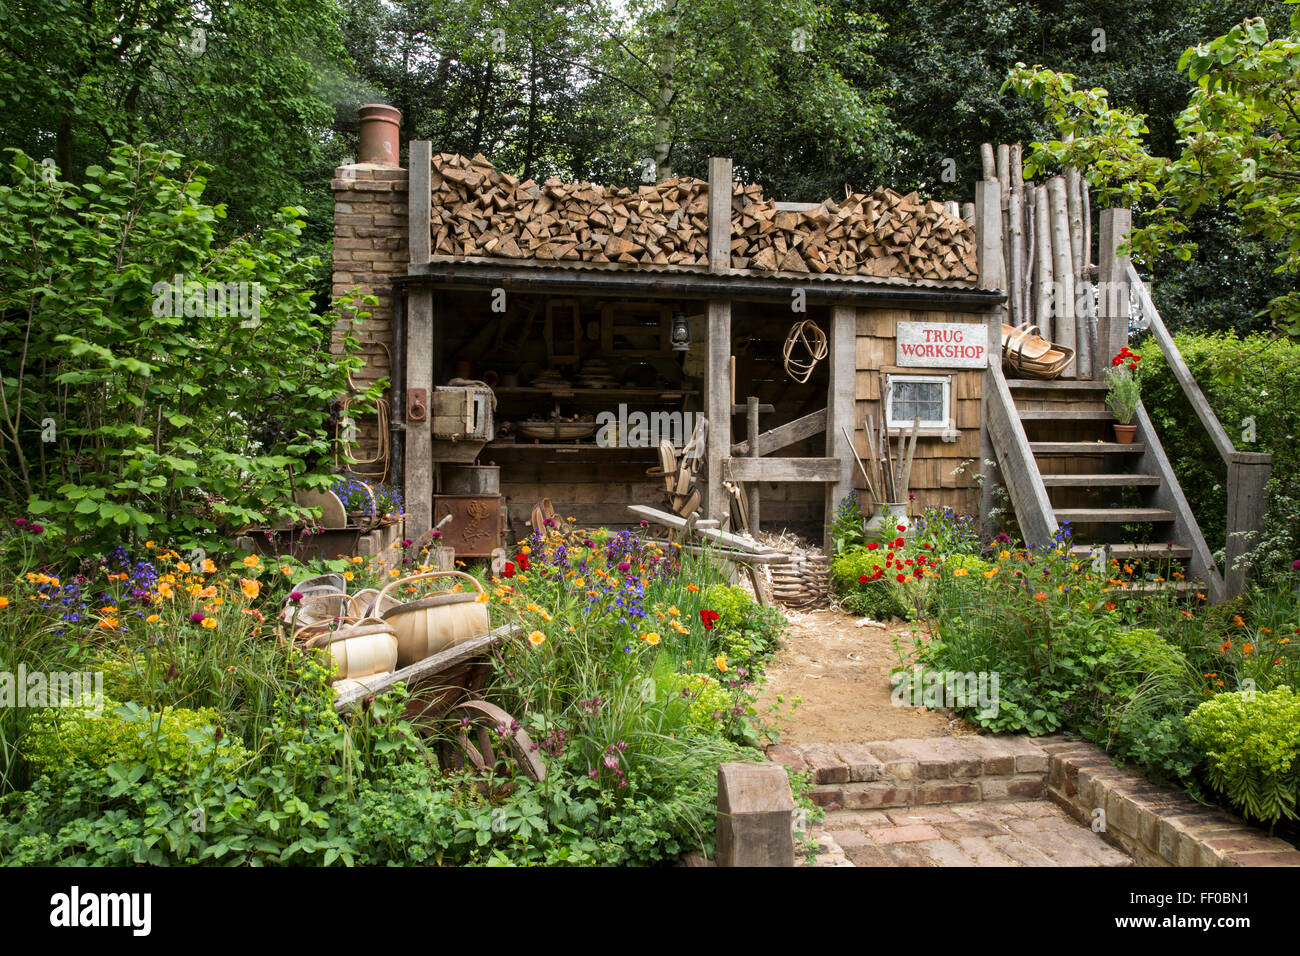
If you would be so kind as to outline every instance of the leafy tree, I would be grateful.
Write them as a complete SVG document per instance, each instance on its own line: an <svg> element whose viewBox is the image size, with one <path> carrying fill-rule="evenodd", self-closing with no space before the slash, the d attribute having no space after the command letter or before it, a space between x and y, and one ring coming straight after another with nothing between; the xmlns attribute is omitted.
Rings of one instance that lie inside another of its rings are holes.
<svg viewBox="0 0 1300 956"><path fill-rule="evenodd" d="M1143 215L1143 225L1133 231L1133 251L1150 259L1171 249L1188 260L1195 245L1187 238L1190 217L1221 205L1239 218L1244 232L1282 247L1277 273L1300 274L1300 73L1300 15L1292 16L1289 33L1273 39L1263 18L1248 19L1222 36L1186 51L1177 63L1195 85L1187 106L1176 121L1179 151L1173 158L1155 155L1142 138L1147 131L1144 114L1113 106L1105 89L1076 89L1073 75L1019 65L1006 83L1044 107L1061 138L1035 145L1029 165L1036 170L1063 163L1087 169L1090 182L1107 198L1132 206ZM1268 313L1293 335L1300 335L1300 293L1292 289L1269 302Z"/></svg>
<svg viewBox="0 0 1300 956"><path fill-rule="evenodd" d="M87 166L82 185L65 184L27 154L15 150L0 192L0 337L10 345L0 362L0 496L63 537L66 550L89 553L115 542L122 532L172 541L199 541L294 511L274 506L296 487L327 484L334 442L329 427L330 403L347 391L349 371L358 367L355 339L345 334L342 355L329 354L334 316L313 313L309 283L317 263L297 256L303 225L298 208L287 208L256 237L214 242L224 208L200 201L206 183L173 152L123 146L112 151L105 166ZM273 446L257 438L278 422L288 426L286 440Z"/></svg>

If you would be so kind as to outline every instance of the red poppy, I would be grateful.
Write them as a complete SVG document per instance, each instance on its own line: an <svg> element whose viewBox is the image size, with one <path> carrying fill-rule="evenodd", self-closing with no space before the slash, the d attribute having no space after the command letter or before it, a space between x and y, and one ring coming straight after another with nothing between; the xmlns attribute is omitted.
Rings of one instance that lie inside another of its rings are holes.
<svg viewBox="0 0 1300 956"><path fill-rule="evenodd" d="M515 563L508 561L505 564L503 571L503 576L507 578L513 577L515 570Z"/></svg>
<svg viewBox="0 0 1300 956"><path fill-rule="evenodd" d="M872 542L867 545L868 550L874 550L878 549L879 545L877 542Z"/></svg>
<svg viewBox="0 0 1300 956"><path fill-rule="evenodd" d="M529 558L527 554L520 554L517 558L518 567L522 570L525 571L529 570L530 564Z"/></svg>
<svg viewBox="0 0 1300 956"><path fill-rule="evenodd" d="M702 609L699 613L702 624L706 630L712 630L719 618L718 612L708 609Z"/></svg>

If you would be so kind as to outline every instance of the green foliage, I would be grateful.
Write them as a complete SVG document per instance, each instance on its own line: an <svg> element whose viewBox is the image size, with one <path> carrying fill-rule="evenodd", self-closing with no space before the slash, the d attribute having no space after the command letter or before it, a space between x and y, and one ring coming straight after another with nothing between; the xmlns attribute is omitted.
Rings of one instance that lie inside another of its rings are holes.
<svg viewBox="0 0 1300 956"><path fill-rule="evenodd" d="M1026 174L1066 164L1082 168L1103 201L1122 202L1143 212L1146 222L1131 235L1134 252L1150 261L1169 250L1188 260L1194 245L1186 240L1190 219L1202 209L1223 205L1238 216L1245 231L1277 246L1281 254L1276 271L1300 274L1300 118L1295 109L1300 61L1300 13L1294 13L1288 29L1274 36L1263 18L1246 19L1220 36L1185 51L1176 65L1194 85L1189 101L1175 122L1180 153L1171 158L1153 154L1141 138L1147 131L1144 114L1111 106L1106 89L1076 89L1073 75L1017 64L1006 84L1044 107L1060 138L1034 144ZM1300 335L1300 293L1291 290L1268 303L1268 313L1293 335Z"/></svg>
<svg viewBox="0 0 1300 956"><path fill-rule="evenodd" d="M225 735L222 716L209 707L197 710L167 707L154 714L134 703L120 704L105 696L102 713L76 707L43 710L29 722L22 747L34 774L52 773L67 765L82 764L99 770L116 763L127 765L144 764L181 777L191 771L191 764L199 754L221 764L232 774L251 758L241 741Z"/></svg>
<svg viewBox="0 0 1300 956"><path fill-rule="evenodd" d="M838 553L866 544L864 529L865 521L857 494L853 493L845 497L838 506L830 530L834 552Z"/></svg>
<svg viewBox="0 0 1300 956"><path fill-rule="evenodd" d="M267 503L287 499L291 488L326 484L333 443L330 403L345 393L357 342L347 333L341 339L342 355L330 354L330 334L337 316L313 313L308 288L315 262L297 258L302 210L289 209L253 237L216 245L215 227L225 210L202 203L203 180L184 170L176 153L119 147L78 186L43 180L39 164L23 153L14 153L0 196L0 336L24 347L8 350L2 366L0 492L14 510L36 515L50 533L61 535L63 551L81 555L107 551L123 533L202 543L274 516Z"/></svg>
<svg viewBox="0 0 1300 956"><path fill-rule="evenodd" d="M786 628L786 620L778 608L759 605L742 588L718 584L704 591L703 606L719 613L715 641L731 666L754 669L777 649L779 638Z"/></svg>
<svg viewBox="0 0 1300 956"><path fill-rule="evenodd" d="M1248 543L1252 572L1266 585L1281 584L1291 572L1291 563L1300 557L1300 425L1300 410L1295 397L1300 394L1300 345L1289 339L1253 336L1179 334L1174 337L1181 355L1237 448L1268 453L1274 456L1263 534ZM1144 401L1188 501L1211 547L1221 547L1226 531L1227 490L1225 469L1209 436L1195 414L1159 350L1147 348L1140 372Z"/></svg>
<svg viewBox="0 0 1300 956"><path fill-rule="evenodd" d="M1289 687L1280 687L1262 694L1221 693L1199 705L1187 718L1193 742L1204 750L1207 758L1206 775L1210 783L1247 816L1271 824L1282 818L1296 819L1300 787L1300 701Z"/></svg>
<svg viewBox="0 0 1300 956"><path fill-rule="evenodd" d="M1119 424L1124 425L1130 424L1141 402L1141 389L1138 377L1125 367L1116 367L1106 370L1107 390L1105 400L1107 407L1112 413Z"/></svg>

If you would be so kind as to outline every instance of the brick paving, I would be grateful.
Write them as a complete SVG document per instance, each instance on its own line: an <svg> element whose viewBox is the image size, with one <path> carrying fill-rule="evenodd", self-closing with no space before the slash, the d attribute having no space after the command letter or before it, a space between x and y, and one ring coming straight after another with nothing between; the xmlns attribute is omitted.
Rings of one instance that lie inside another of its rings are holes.
<svg viewBox="0 0 1300 956"><path fill-rule="evenodd" d="M1078 824L1052 802L1044 799L1019 802L1007 800L879 810L834 810L808 833L818 846L812 866L1053 866L1118 867L1133 866L1131 859L1088 828Z"/></svg>

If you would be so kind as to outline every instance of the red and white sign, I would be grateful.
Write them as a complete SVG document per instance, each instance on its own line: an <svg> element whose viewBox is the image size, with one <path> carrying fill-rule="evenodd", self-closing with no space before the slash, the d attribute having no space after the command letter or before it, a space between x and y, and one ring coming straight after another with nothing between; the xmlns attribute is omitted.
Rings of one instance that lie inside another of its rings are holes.
<svg viewBox="0 0 1300 956"><path fill-rule="evenodd" d="M988 328L983 324L899 322L896 331L897 365L904 367L956 368L985 368L988 363Z"/></svg>

